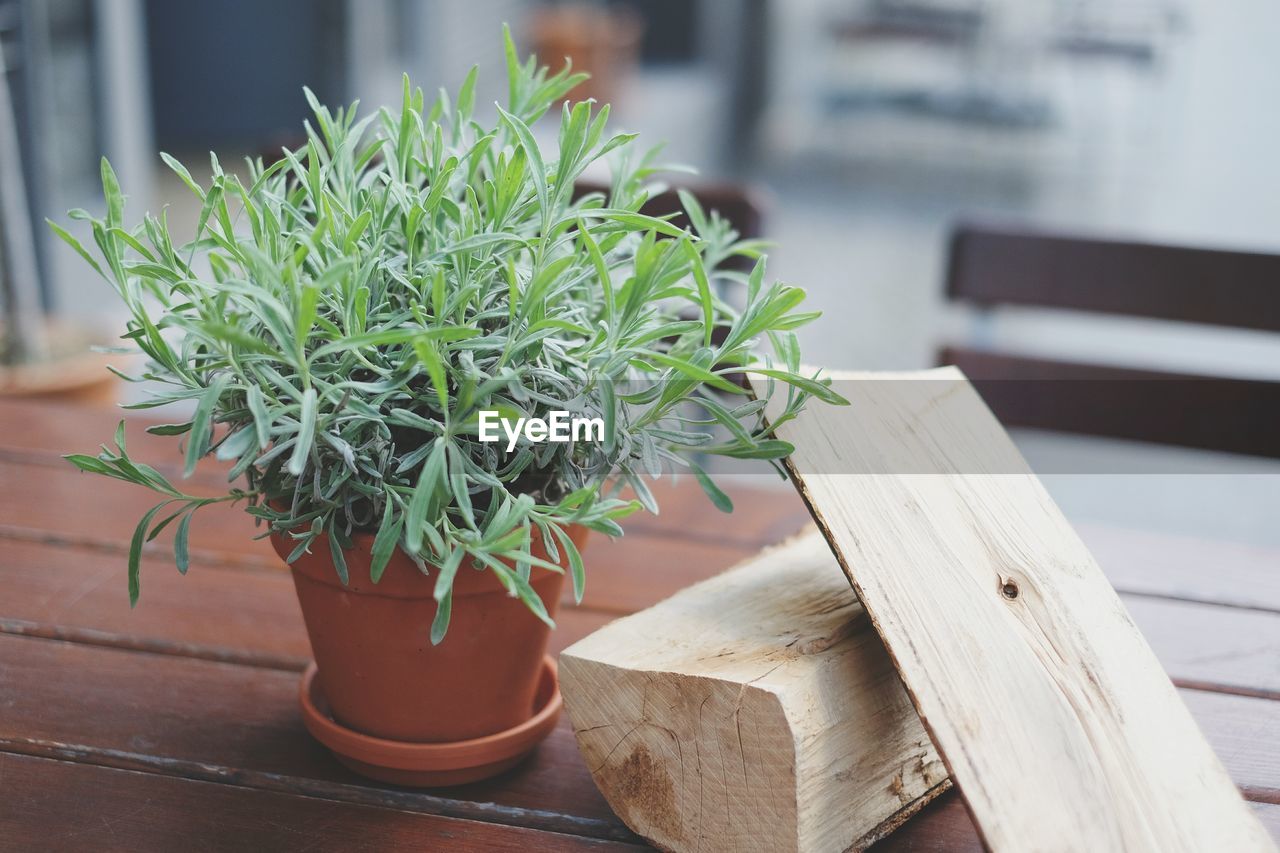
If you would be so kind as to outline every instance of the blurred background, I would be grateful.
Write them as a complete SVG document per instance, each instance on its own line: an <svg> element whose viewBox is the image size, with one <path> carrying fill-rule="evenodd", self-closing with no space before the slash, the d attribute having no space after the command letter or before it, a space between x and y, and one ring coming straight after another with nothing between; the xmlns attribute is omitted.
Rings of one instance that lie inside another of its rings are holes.
<svg viewBox="0 0 1280 853"><path fill-rule="evenodd" d="M177 235L199 215L192 197L160 163L156 150L171 152L199 174L212 148L224 164L292 143L305 116L304 83L330 104L359 98L367 108L398 101L402 71L427 90L456 87L472 63L481 65L481 103L501 97L501 24L509 21L521 48L557 65L566 54L596 77L581 94L613 102L616 126L666 144L666 159L695 167L701 180L749 200L765 236L776 241L770 275L806 288L823 318L801 332L806 360L834 368L907 369L934 365L944 344L957 342L1027 355L1266 380L1280 377L1280 319L1274 308L1250 328L1030 306L967 308L946 293L951 235L959 222L1012 223L1056 232L1264 253L1280 251L1280 4L1255 0L640 0L632 2L550 3L533 0L218 0L0 0L0 28L33 239L38 298L45 310L70 323L116 330L121 319L112 294L42 223L78 206L99 213L98 156L110 156L132 205L131 221L166 204ZM1239 500L1240 509L1211 520L1215 531L1277 542L1275 468L1222 456L1165 456L1153 449L1151 473L1194 476L1187 490L1217 489ZM1184 505L1186 494L1148 477L1145 485L1103 484L1097 471L1119 458L1134 466L1128 444L1093 445L1088 483L1049 472L1057 498L1086 515L1103 501L1112 517ZM1075 452L1029 433L1022 440L1033 462ZM1164 526L1207 525L1202 512L1168 512Z"/></svg>

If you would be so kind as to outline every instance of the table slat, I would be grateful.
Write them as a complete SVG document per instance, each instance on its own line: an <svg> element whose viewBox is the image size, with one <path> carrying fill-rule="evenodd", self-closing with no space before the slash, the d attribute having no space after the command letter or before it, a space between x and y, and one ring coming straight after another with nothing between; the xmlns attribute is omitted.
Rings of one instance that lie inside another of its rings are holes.
<svg viewBox="0 0 1280 853"><path fill-rule="evenodd" d="M378 851L393 849L526 852L533 850L593 851L635 849L629 844L295 795L20 755L0 754L0 769L7 793L0 801L0 839L7 850L174 850L243 851L247 850Z"/></svg>
<svg viewBox="0 0 1280 853"><path fill-rule="evenodd" d="M0 705L7 709L0 721L0 749L217 781L233 781L240 785L455 816L520 820L526 825L616 838L628 835L593 786L564 720L528 763L499 779L454 789L414 793L362 780L345 769L305 732L296 712L296 673L33 639L0 636ZM1235 781L1253 796L1280 803L1280 702L1186 690L1181 694ZM518 809L537 811L540 815L518 815ZM477 812L471 803L493 803Z"/></svg>
<svg viewBox="0 0 1280 853"><path fill-rule="evenodd" d="M192 526L193 567L186 578L176 575L163 538L144 557L142 602L130 612L124 585L124 553L137 518L157 500L140 488L78 473L57 457L63 452L89 451L111 437L118 411L5 402L0 409L0 562L6 581L0 633L0 775L50 800L43 819L75 799L75 786L129 788L160 811L151 830L124 819L118 838L128 847L164 846L168 824L182 824L183 797L207 797L206 788L233 793L204 810L211 846L243 847L239 833L256 832L270 819L271 803L310 827L321 822L304 816L318 804L339 828L331 832L280 836L280 847L335 842L346 850L402 844L433 847L445 833L463 849L577 849L598 839L633 839L592 786L567 727L562 724L526 765L495 781L431 793L386 788L348 773L305 733L295 711L296 670L309 655L291 583L267 543L252 541L253 524L239 508L217 507ZM1079 530L1118 589L1130 611L1166 667L1180 682L1272 698L1280 694L1280 613L1280 565L1280 553L1265 549L1083 524ZM588 547L588 607L563 609L552 643L555 651L620 614L643 608L795 531L808 520L804 506L792 492L741 488L726 478L737 508L732 517L719 514L689 479L658 486L661 516L636 515L619 543L596 537ZM1184 689L1180 693L1238 784L1275 837L1280 831L1280 701ZM980 850L974 827L957 796L950 794L877 846L876 850ZM174 441L141 431L151 419L133 416L129 428L130 450L176 478L179 459ZM67 826L113 826L114 801L89 796ZM0 805L0 838L23 838L37 826L29 814L10 814ZM196 494L217 493L223 465L209 464L183 487ZM71 638L75 644L18 636ZM360 831L367 821L383 828L372 833Z"/></svg>
<svg viewBox="0 0 1280 853"><path fill-rule="evenodd" d="M124 555L79 548L10 541L5 543L6 588L0 630L239 661L298 668L309 654L291 581L282 569L261 570L195 563L184 578L162 555L144 558L142 599L132 611L127 606ZM1280 695L1280 614L1213 605L1123 595L1124 602L1170 676L1185 685L1274 697ZM654 541L653 537L637 535L613 543L601 537L587 547L588 577L586 603L595 607L562 606L552 650L557 650L607 622L613 614L652 606L686 584L726 569L749 554L685 540Z"/></svg>
<svg viewBox="0 0 1280 853"><path fill-rule="evenodd" d="M958 792L953 789L937 798L903 826L871 848L871 853L981 853L984 849ZM1280 841L1280 806L1257 802L1249 804L1274 839Z"/></svg>
<svg viewBox="0 0 1280 853"><path fill-rule="evenodd" d="M10 636L0 638L0 749L58 757L247 786L456 816L520 822L545 828L601 836L629 835L591 783L565 720L525 765L498 779L460 788L417 793L365 780L343 767L304 729L297 709L298 674L293 672ZM542 815L519 815L516 810L534 810Z"/></svg>

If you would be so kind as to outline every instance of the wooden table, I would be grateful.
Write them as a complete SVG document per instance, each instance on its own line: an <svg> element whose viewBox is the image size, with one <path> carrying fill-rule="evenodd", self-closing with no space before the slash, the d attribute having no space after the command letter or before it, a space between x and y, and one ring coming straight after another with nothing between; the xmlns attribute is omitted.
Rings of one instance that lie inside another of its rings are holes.
<svg viewBox="0 0 1280 853"><path fill-rule="evenodd" d="M179 577L163 536L143 555L141 603L129 610L124 561L134 524L153 500L139 488L76 472L59 455L89 451L110 438L118 412L0 402L0 849L288 849L596 849L640 845L595 791L565 720L527 763L498 780L426 793L371 783L343 769L302 727L296 706L296 681L310 653L290 580L266 542L252 540L251 520L238 509L210 508L191 527L191 572ZM1280 837L1280 552L1099 526L1080 529L1223 761L1274 836ZM584 605L564 608L552 642L555 652L617 616L642 608L791 534L807 523L805 509L790 491L731 489L738 511L729 518L712 509L695 485L684 483L661 490L662 516L634 518L623 541L594 540L587 549L588 581ZM875 849L956 851L981 848L962 802L953 791L924 810ZM172 440L148 436L130 422L130 451L176 478L180 461ZM223 476L213 465L187 482L191 492L215 491Z"/></svg>

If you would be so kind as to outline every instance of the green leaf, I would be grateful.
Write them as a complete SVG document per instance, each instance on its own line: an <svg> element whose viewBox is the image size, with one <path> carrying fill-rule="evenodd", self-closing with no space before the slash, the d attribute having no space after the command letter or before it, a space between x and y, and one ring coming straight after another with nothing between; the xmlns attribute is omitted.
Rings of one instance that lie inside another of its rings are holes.
<svg viewBox="0 0 1280 853"><path fill-rule="evenodd" d="M299 419L299 425L292 454L286 467L290 474L296 477L302 474L306 466L307 458L313 444L316 419L317 415L317 394L314 388L309 388L302 394Z"/></svg>
<svg viewBox="0 0 1280 853"><path fill-rule="evenodd" d="M413 345L415 353L419 361L427 371L442 411L446 417L449 413L449 403L447 382L443 365L439 355L430 341L420 338L414 341Z"/></svg>
<svg viewBox="0 0 1280 853"><path fill-rule="evenodd" d="M437 610L431 625L430 638L432 645L439 645L443 640L447 632L451 618L452 600L452 589L450 588L437 602Z"/></svg>
<svg viewBox="0 0 1280 853"><path fill-rule="evenodd" d="M635 229L651 230L664 235L674 237L686 236L687 232L665 220L632 211L602 208L582 210L579 216L604 219L622 224Z"/></svg>
<svg viewBox="0 0 1280 853"><path fill-rule="evenodd" d="M498 107L502 119L511 129L515 135L528 160L539 210L542 211L543 222L547 221L550 214L546 170L538 144L528 126L518 117Z"/></svg>
<svg viewBox="0 0 1280 853"><path fill-rule="evenodd" d="M698 290L704 322L704 346L711 346L715 322L714 304L709 281L703 262L702 256L694 245L687 239L681 239L681 247L689 263Z"/></svg>
<svg viewBox="0 0 1280 853"><path fill-rule="evenodd" d="M165 501L152 507L142 518L136 527L131 540L128 558L128 585L130 604L131 608L136 605L140 592L140 560L142 548L146 538L149 525L157 513L172 501Z"/></svg>
<svg viewBox="0 0 1280 853"><path fill-rule="evenodd" d="M604 449L607 454L612 454L616 446L617 414L617 401L612 379L608 377L602 377L599 382L600 402L604 427Z"/></svg>
<svg viewBox="0 0 1280 853"><path fill-rule="evenodd" d="M82 454L68 454L62 457L79 469L86 472L99 474L110 475L112 469L105 463L95 457Z"/></svg>
<svg viewBox="0 0 1280 853"><path fill-rule="evenodd" d="M517 51L508 25L503 23L503 31L504 53L508 82L508 106L510 110L515 111L519 109L519 101L521 77L521 67Z"/></svg>
<svg viewBox="0 0 1280 853"><path fill-rule="evenodd" d="M297 316L295 322L295 343L300 353L304 352L304 346L316 317L316 308L320 290L315 286L308 286L301 289Z"/></svg>
<svg viewBox="0 0 1280 853"><path fill-rule="evenodd" d="M332 561L339 578L344 586L349 583L349 577L345 552L331 525L328 536Z"/></svg>
<svg viewBox="0 0 1280 853"><path fill-rule="evenodd" d="M848 405L849 401L830 388L827 384L789 372L766 368L752 367L747 370L752 373L770 377L796 387L810 394L826 403L834 405Z"/></svg>
<svg viewBox="0 0 1280 853"><path fill-rule="evenodd" d="M383 515L372 548L370 571L370 579L375 585L379 582L399 540L403 524L403 517L394 513L393 501L388 497L385 503Z"/></svg>
<svg viewBox="0 0 1280 853"><path fill-rule="evenodd" d="M612 330L616 314L615 295L608 266L598 244L590 234L590 230L580 218L578 224L578 235L584 246L594 268L604 297L604 312L606 321Z"/></svg>
<svg viewBox="0 0 1280 853"><path fill-rule="evenodd" d="M189 552L188 545L190 524L193 512L189 511L180 519L177 527L174 541L175 563L180 573L186 575L189 565Z"/></svg>
<svg viewBox="0 0 1280 853"><path fill-rule="evenodd" d="M428 523L427 512L428 504L442 481L445 465L445 442L436 438L432 451L423 465L405 517L405 548L412 554L419 554L422 549L423 527Z"/></svg>
<svg viewBox="0 0 1280 853"><path fill-rule="evenodd" d="M700 466L691 463L691 467L699 484L712 502L722 513L733 513L733 505L731 499L717 486Z"/></svg>
<svg viewBox="0 0 1280 853"><path fill-rule="evenodd" d="M46 219L46 221L56 235L72 248L83 260L102 277L107 278L106 274L97 262L76 238L52 220Z"/></svg>
<svg viewBox="0 0 1280 853"><path fill-rule="evenodd" d="M191 422L176 424L156 424L147 427L145 431L150 434L165 436L173 436L185 434L190 431L193 425Z"/></svg>
<svg viewBox="0 0 1280 853"><path fill-rule="evenodd" d="M163 161L197 197L203 201L205 193L194 180L187 169L178 161L170 155L160 151L160 157Z"/></svg>
<svg viewBox="0 0 1280 853"><path fill-rule="evenodd" d="M585 572L583 560L579 550L566 531L556 525L552 525L551 529L562 547L570 565L574 596L576 604L581 604L585 588Z"/></svg>
<svg viewBox="0 0 1280 853"><path fill-rule="evenodd" d="M255 384L249 387L247 393L247 404L252 417L259 449L266 449L270 441L270 434L271 420L266 409L264 396L260 387Z"/></svg>
<svg viewBox="0 0 1280 853"><path fill-rule="evenodd" d="M222 394L231 380L231 375L220 372L201 395L192 419L192 427L188 436L183 477L188 477L193 473L198 462L209 451L209 441L215 408Z"/></svg>
<svg viewBox="0 0 1280 853"><path fill-rule="evenodd" d="M256 431L251 427L245 427L233 432L220 443L215 454L218 460L223 461L238 459L252 448L256 447Z"/></svg>
<svg viewBox="0 0 1280 853"><path fill-rule="evenodd" d="M100 169L101 177L107 209L106 224L110 227L117 227L122 224L124 203L124 199L115 173L106 157L102 157L100 161Z"/></svg>
<svg viewBox="0 0 1280 853"><path fill-rule="evenodd" d="M732 393L740 393L741 389L734 386L721 376L706 368L680 358L663 353L655 352L644 353L644 358L666 366L691 379Z"/></svg>
<svg viewBox="0 0 1280 853"><path fill-rule="evenodd" d="M320 347L310 357L312 361L327 355L339 352L359 350L368 347L382 346L408 342L417 339L426 339L444 341L464 340L482 334L479 329L456 326L444 326L427 329L406 327L369 332L357 335L348 336Z"/></svg>
<svg viewBox="0 0 1280 853"><path fill-rule="evenodd" d="M372 220L373 211L366 209L352 223L344 241L344 252L351 254L354 248Z"/></svg>
<svg viewBox="0 0 1280 853"><path fill-rule="evenodd" d="M785 441L773 439L759 441L751 445L722 445L702 449L706 453L744 459L777 459L789 456L794 452L794 446Z"/></svg>

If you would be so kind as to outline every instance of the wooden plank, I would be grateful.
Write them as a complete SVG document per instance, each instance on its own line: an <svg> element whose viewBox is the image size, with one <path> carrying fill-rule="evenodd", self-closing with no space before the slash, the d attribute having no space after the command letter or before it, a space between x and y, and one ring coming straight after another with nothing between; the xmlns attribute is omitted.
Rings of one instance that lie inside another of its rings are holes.
<svg viewBox="0 0 1280 853"><path fill-rule="evenodd" d="M907 374L847 374L839 376L848 407L814 406L778 431L797 448L788 462L809 505L887 646L923 720L972 812L985 842L994 850L1052 849L1068 838L1082 850L1272 850L1272 842L1243 801L1101 571L981 400L956 369Z"/></svg>
<svg viewBox="0 0 1280 853"><path fill-rule="evenodd" d="M1098 523L1081 522L1076 524L1078 532L1114 586L1122 591L1280 612L1280 549L1266 548L1231 542L1157 532L1126 529Z"/></svg>
<svg viewBox="0 0 1280 853"><path fill-rule="evenodd" d="M1269 700L1188 689L1179 690L1180 695L1234 781L1251 800L1280 804L1280 702Z"/></svg>
<svg viewBox="0 0 1280 853"><path fill-rule="evenodd" d="M178 443L172 438L147 434L144 428L162 419L103 407L60 405L56 403L0 401L0 460L13 467L0 468L0 481L27 476L42 478L50 475L46 469L22 475L17 466L25 465L64 472L73 470L60 456L72 452L94 453L100 444L111 441L116 423L123 417L127 419L128 445L133 456L151 464L176 482L181 478L181 459ZM733 543L751 551L782 540L808 522L808 512L793 491L783 487L764 489L729 481L722 484L735 502L735 513L728 519L712 506L691 476L669 477L650 486L662 510L657 517L644 512L631 517L626 526L629 532L657 532L668 538L689 539L725 545L724 526L727 520L734 527ZM227 464L205 459L191 479L182 485L194 494L215 494L225 489ZM148 494L135 488L139 495L134 504L145 511Z"/></svg>
<svg viewBox="0 0 1280 853"><path fill-rule="evenodd" d="M92 453L103 443L110 444L117 424L122 418L128 422L128 441L131 451L139 452L148 459L161 459L174 456L178 451L173 438L152 435L145 432L146 426L165 421L161 417L104 405L97 406L45 400L41 401L6 399L0 402L0 451L42 453L55 458L66 453Z"/></svg>
<svg viewBox="0 0 1280 853"><path fill-rule="evenodd" d="M6 574L5 599L0 608L0 630L295 669L310 656L290 580L280 567L260 570L196 563L184 578L172 566L166 553L143 557L144 596L135 609L127 608L124 554L12 540L4 544L0 563ZM1276 669L1280 654L1280 614L1127 596L1122 597L1168 673L1181 683L1272 696L1280 687ZM652 542L644 535L630 535L615 543L597 536L585 550L588 567L587 600L588 608L564 602L551 648L556 651L608 621L614 614L651 606L691 582L725 569L744 555L687 542Z"/></svg>
<svg viewBox="0 0 1280 853"><path fill-rule="evenodd" d="M1280 420L1280 382L1258 379L1237 379L1098 365L948 346L940 355L940 362L961 368L1003 425L1023 427L1280 459L1280 441L1269 425ZM1186 417L1187 411L1214 412L1214 417Z"/></svg>
<svg viewBox="0 0 1280 853"><path fill-rule="evenodd" d="M1222 607L1198 603L1125 596L1125 606L1170 675L1187 685L1210 685L1215 688L1280 699L1280 614Z"/></svg>
<svg viewBox="0 0 1280 853"><path fill-rule="evenodd" d="M525 852L540 849L578 851L635 849L631 845L570 835L338 802L316 798L24 756L0 754L0 775L4 777L6 794L0 801L0 844L11 850L206 850L210 851L289 850L375 851L393 849Z"/></svg>
<svg viewBox="0 0 1280 853"><path fill-rule="evenodd" d="M665 520L663 526L633 529L616 542L603 535L591 536L587 547L588 577L584 605L614 612L627 612L646 607L691 582L716 573L760 548L756 540L737 541L723 537L724 517L709 504L691 481L672 488L671 494L682 501L696 496L704 503L669 517L683 520L683 530L703 531L702 537L668 535L679 525ZM40 468L0 459L0 482L22 483L22 488L0 490L0 538L85 546L111 546L123 562L137 520L158 501L155 495L136 486L64 468ZM251 538L261 532L241 507L218 503L200 510L189 529L192 563L281 569L281 562L267 541ZM145 548L161 565L171 552L172 530L167 530ZM741 493L739 502L762 514L773 500L767 493ZM768 529L770 535L788 536L806 522L794 514ZM154 571L142 574L143 602Z"/></svg>
<svg viewBox="0 0 1280 853"><path fill-rule="evenodd" d="M779 481L777 487L744 485L733 475L719 477L718 483L734 503L732 514L725 514L714 508L693 476L681 474L655 484L651 487L660 505L660 514L656 516L643 512L631 516L623 522L629 536L635 533L654 533L662 536L692 539L718 545L732 545L753 553L761 548L778 543L811 523L809 513L803 502L785 482Z"/></svg>
<svg viewBox="0 0 1280 853"><path fill-rule="evenodd" d="M981 853L984 848L958 791L952 790L942 795L911 820L871 848L871 853ZM1266 803L1251 802L1249 806L1275 841L1280 841L1280 806Z"/></svg>
<svg viewBox="0 0 1280 853"><path fill-rule="evenodd" d="M595 583L589 583L589 595L604 587L606 574L615 574L626 590L588 603L619 612L647 607L679 588L723 569L732 562L731 552L742 556L796 532L809 518L798 496L757 489L735 489L736 512L727 517L710 507L697 485L685 479L661 487L662 516L637 515L627 523L628 535L616 545L600 535L592 538L589 555ZM1276 610L1280 609L1280 552L1239 544L1082 524L1079 529L1113 584L1122 591ZM0 497L0 533L83 543L113 543L118 551L125 551L135 522L153 502L152 495L136 487L86 475L62 466L30 469L11 460L0 460L0 482L21 482L24 488ZM216 506L203 510L192 527L196 561L279 567L279 560L265 543L251 540L256 528L238 507ZM676 555L630 547L636 538L652 537L646 548L663 548L675 541L694 540L705 544L703 552ZM86 484L92 482L93 512L76 513L78 523L68 526L62 517L44 510L48 506L78 507L86 498ZM167 535L149 548L160 555L169 551Z"/></svg>
<svg viewBox="0 0 1280 853"><path fill-rule="evenodd" d="M1280 805L1259 803L1250 803L1253 809L1274 840L1280 841Z"/></svg>
<svg viewBox="0 0 1280 853"><path fill-rule="evenodd" d="M497 779L460 788L418 792L370 782L348 771L305 731L297 710L298 673L26 638L0 635L0 751L24 753L311 796L610 838L632 838L593 787L566 722L562 722L526 763Z"/></svg>
<svg viewBox="0 0 1280 853"><path fill-rule="evenodd" d="M595 789L566 724L560 725L526 765L497 780L446 792L407 792L367 782L347 772L307 735L296 716L296 674L22 638L0 637L0 740L0 749L175 775L354 802L488 820L503 820L624 838L621 827ZM1237 782L1259 797L1280 789L1280 702L1184 691L1186 701Z"/></svg>
<svg viewBox="0 0 1280 853"><path fill-rule="evenodd" d="M31 476L33 469L0 460L0 482L23 483L23 488L0 490L0 537L107 549L100 562L116 561L123 567L134 525L156 498L143 489L103 478L83 479L90 475L71 470L40 469L40 476ZM649 606L695 580L716 574L759 549L757 544L672 537L657 530L633 530L616 541L599 534L589 538L585 553L589 573L583 605L610 612L630 612ZM284 571L282 563L267 541L251 539L257 531L241 508L223 503L202 509L190 526L193 563ZM165 530L145 551L156 558L143 570L141 607L145 605L151 580L174 570L163 565L172 559L172 530ZM566 602L571 600L572 589L566 589ZM791 519L791 526L800 526L800 519ZM767 506L768 497L757 498Z"/></svg>
<svg viewBox="0 0 1280 853"><path fill-rule="evenodd" d="M141 515L160 501L160 496L138 486L62 466L31 466L0 459L0 483L21 485L0 490L0 521L6 531L38 534L61 541L89 543L114 543L125 548ZM203 508L191 524L190 541L193 559L276 566L280 562L268 542L251 538L261 531L241 508L223 504ZM187 483L183 486L193 495L206 496L217 493L206 485ZM172 534L167 530L160 541L169 542Z"/></svg>
<svg viewBox="0 0 1280 853"><path fill-rule="evenodd" d="M146 594L135 608L128 607L125 562L121 555L77 547L54 546L19 541L5 543L0 565L8 585L0 611L0 632L66 640L301 671L311 654L290 576L282 568L262 571L193 564L185 577L179 574L164 555L143 557ZM564 604L548 647L552 654L613 618L613 614Z"/></svg>
<svg viewBox="0 0 1280 853"><path fill-rule="evenodd" d="M1019 305L1068 309L1280 332L1280 297L1273 282L1280 276L1280 255L1107 239L1082 235L970 224L959 226L953 234L949 255L946 291L948 297L986 305Z"/></svg>
<svg viewBox="0 0 1280 853"><path fill-rule="evenodd" d="M857 850L912 814L947 786L945 772L879 641L847 582L840 576L826 542L814 531L763 553L728 572L684 590L649 609L614 622L565 650L560 659L562 693L587 765L605 797L633 830L663 849L713 851Z"/></svg>

